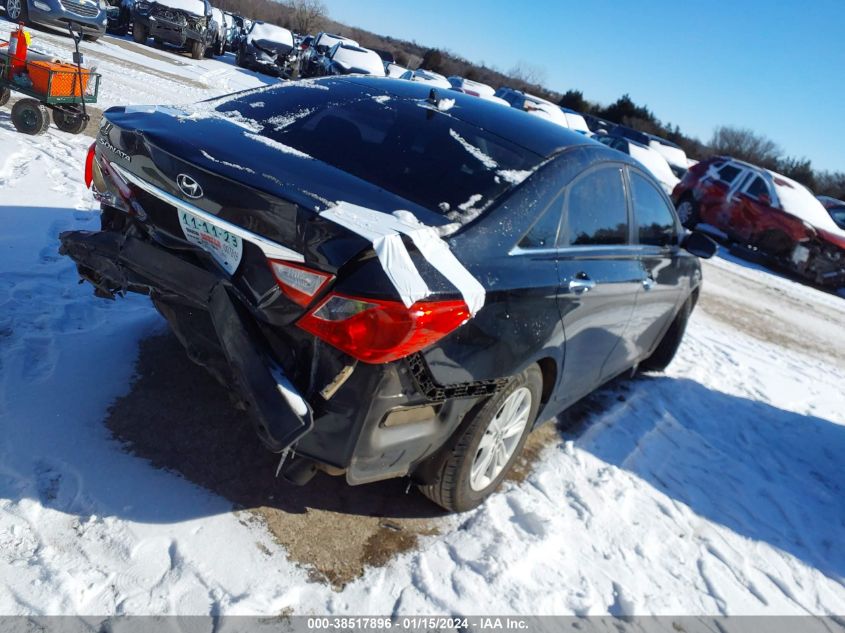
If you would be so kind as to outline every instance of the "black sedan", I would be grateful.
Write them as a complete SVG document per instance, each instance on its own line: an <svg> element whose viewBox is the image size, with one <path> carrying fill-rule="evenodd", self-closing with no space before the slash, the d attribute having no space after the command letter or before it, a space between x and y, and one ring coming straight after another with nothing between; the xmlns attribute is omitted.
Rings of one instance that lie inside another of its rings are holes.
<svg viewBox="0 0 845 633"><path fill-rule="evenodd" d="M148 294L193 359L210 370L249 410L260 438L271 451L296 453L281 469L288 478L304 483L317 469L345 476L350 485L409 475L426 495L449 510L463 511L478 504L498 487L536 422L549 419L608 380L635 367L659 371L671 361L700 291L700 256L712 256L714 245L706 237L683 231L673 207L655 180L631 158L545 120L472 97L400 80L336 77L275 85L200 104L198 112L159 107L109 109L86 164L86 177L102 204L102 230L63 232L60 247L103 298L130 291Z"/></svg>

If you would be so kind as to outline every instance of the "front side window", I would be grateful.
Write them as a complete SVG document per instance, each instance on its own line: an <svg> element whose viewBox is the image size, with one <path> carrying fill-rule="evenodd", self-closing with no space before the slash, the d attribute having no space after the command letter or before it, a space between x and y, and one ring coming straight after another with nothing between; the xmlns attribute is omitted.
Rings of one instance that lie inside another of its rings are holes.
<svg viewBox="0 0 845 633"><path fill-rule="evenodd" d="M628 243L628 219L626 198L623 183L622 168L613 166L599 169L584 176L570 186L567 198L567 218L566 243L571 246L592 245L619 245Z"/></svg>
<svg viewBox="0 0 845 633"><path fill-rule="evenodd" d="M675 216L671 207L659 190L646 178L635 172L631 172L631 184L634 213L638 228L639 243L658 246L665 246L676 243L677 238Z"/></svg>

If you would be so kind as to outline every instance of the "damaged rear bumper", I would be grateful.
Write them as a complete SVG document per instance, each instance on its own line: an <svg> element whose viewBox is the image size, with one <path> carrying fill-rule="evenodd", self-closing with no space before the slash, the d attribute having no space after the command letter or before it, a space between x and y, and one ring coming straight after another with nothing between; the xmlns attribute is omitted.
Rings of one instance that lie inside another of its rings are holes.
<svg viewBox="0 0 845 633"><path fill-rule="evenodd" d="M156 298L178 297L179 301L208 312L221 347L231 370L236 390L249 407L259 437L269 449L279 453L308 433L314 427L311 408L285 375L281 367L266 355L258 332L233 295L236 291L225 279L137 238L113 232L70 231L60 234L60 252L71 257L77 265L80 275L94 285L99 296L110 297L127 291L138 292Z"/></svg>

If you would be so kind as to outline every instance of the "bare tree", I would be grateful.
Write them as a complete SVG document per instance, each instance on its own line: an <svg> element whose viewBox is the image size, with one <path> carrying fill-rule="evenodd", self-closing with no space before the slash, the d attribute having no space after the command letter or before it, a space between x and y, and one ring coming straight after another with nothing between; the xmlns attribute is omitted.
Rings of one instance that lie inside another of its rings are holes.
<svg viewBox="0 0 845 633"><path fill-rule="evenodd" d="M290 0L287 4L290 14L290 20L293 30L298 33L305 34L313 34L317 32L323 24L327 16L327 12L324 3L320 0Z"/></svg>
<svg viewBox="0 0 845 633"><path fill-rule="evenodd" d="M726 155L771 169L776 169L782 152L781 148L772 140L749 129L726 126L721 126L716 129L710 142L710 148L713 153Z"/></svg>
<svg viewBox="0 0 845 633"><path fill-rule="evenodd" d="M512 78L521 82L532 85L542 85L546 82L547 76L546 69L541 66L530 63L524 60L519 60L517 64L510 69L507 74Z"/></svg>

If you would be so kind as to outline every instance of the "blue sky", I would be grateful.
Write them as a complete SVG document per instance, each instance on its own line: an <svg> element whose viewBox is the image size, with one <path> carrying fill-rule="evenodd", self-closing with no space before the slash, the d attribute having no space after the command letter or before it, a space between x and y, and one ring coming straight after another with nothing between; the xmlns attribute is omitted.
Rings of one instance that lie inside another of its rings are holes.
<svg viewBox="0 0 845 633"><path fill-rule="evenodd" d="M582 90L586 98L607 104L627 92L638 103L647 104L661 120L679 125L683 131L706 141L720 123L749 128L773 138L789 155L811 159L815 168L845 171L845 81L845 44L841 36L845 17L845 0L815 0L806 3L757 0L688 2L676 0L607 1L427 0L419 3L400 0L324 0L331 17L346 24L452 51L468 59L507 70L520 60L543 67L549 87L561 92L571 88Z"/></svg>

